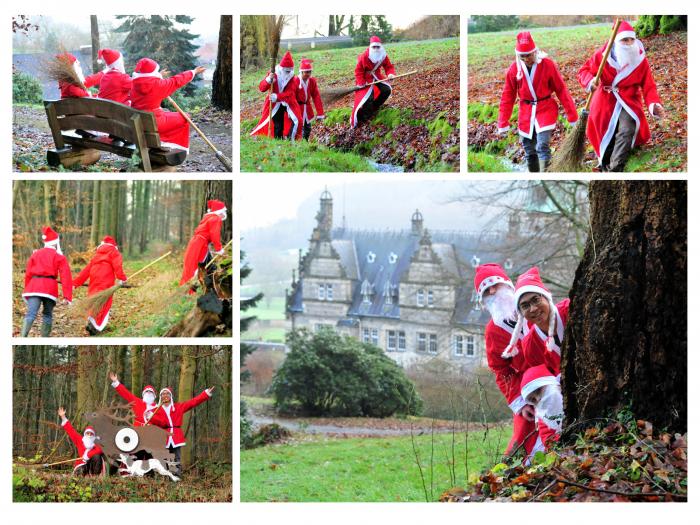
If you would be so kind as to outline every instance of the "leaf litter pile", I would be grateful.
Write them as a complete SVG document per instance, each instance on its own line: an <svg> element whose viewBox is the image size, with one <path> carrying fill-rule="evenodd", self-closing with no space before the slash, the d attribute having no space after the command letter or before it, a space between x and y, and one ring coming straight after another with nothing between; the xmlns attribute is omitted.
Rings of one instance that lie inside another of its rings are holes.
<svg viewBox="0 0 700 525"><path fill-rule="evenodd" d="M484 473L466 489L453 488L443 493L439 500L443 502L473 502L492 501L505 502L540 501L577 502L600 501L631 502L687 501L687 434L654 433L652 423L642 420L633 421L626 427L618 421L612 421L605 426L590 427L577 437L573 444L561 447L547 453L537 452L529 466L522 465L522 459L507 460Z"/></svg>

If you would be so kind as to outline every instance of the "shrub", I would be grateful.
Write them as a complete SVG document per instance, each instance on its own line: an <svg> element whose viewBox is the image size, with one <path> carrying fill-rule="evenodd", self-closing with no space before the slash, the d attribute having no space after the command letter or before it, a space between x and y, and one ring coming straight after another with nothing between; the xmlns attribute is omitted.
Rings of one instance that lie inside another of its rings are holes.
<svg viewBox="0 0 700 525"><path fill-rule="evenodd" d="M329 329L323 329L314 334L305 329L290 332L287 336L287 344L290 350L284 363L274 377L271 389L278 411L288 411L298 405L306 415L323 416L353 416L386 417L396 414L419 414L423 404L415 392L414 386L407 378L403 370L380 349L347 336L342 336Z"/></svg>
<svg viewBox="0 0 700 525"><path fill-rule="evenodd" d="M41 104L43 100L43 91L42 86L39 81L30 75L17 71L13 71L13 103Z"/></svg>

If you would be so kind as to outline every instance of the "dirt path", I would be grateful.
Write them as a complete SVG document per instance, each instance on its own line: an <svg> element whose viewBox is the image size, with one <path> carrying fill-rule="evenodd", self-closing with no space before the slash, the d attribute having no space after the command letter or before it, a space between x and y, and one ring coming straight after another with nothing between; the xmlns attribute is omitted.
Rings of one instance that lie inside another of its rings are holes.
<svg viewBox="0 0 700 525"><path fill-rule="evenodd" d="M51 171L46 162L46 151L54 145L44 110L40 108L21 106L13 106L13 170L22 172ZM192 119L207 136L227 157L231 158L232 150L231 113L207 108L192 115ZM224 166L216 159L215 154L191 127L190 132L190 152L185 162L178 168L177 172L225 172ZM104 172L127 172L128 160L103 151L101 159L95 166Z"/></svg>

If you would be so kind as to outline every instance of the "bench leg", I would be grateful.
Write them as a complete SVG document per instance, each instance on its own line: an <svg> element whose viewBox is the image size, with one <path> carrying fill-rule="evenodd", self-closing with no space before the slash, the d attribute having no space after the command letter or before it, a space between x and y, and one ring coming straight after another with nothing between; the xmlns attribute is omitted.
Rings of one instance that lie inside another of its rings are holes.
<svg viewBox="0 0 700 525"><path fill-rule="evenodd" d="M98 149L86 148L66 147L61 149L52 149L47 151L47 161L50 166L55 167L62 166L66 169L76 165L85 166L91 165L99 161L101 157L101 153Z"/></svg>

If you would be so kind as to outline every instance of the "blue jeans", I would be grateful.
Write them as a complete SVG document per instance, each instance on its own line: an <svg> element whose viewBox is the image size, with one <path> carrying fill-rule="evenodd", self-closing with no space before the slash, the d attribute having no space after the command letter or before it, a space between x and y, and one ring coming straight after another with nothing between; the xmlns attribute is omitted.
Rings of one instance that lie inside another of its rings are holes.
<svg viewBox="0 0 700 525"><path fill-rule="evenodd" d="M533 128L533 137L530 139L521 136L521 141L527 157L537 155L541 161L549 161L551 158L550 142L551 136L553 130L542 131L538 134Z"/></svg>
<svg viewBox="0 0 700 525"><path fill-rule="evenodd" d="M28 309L25 319L31 325L37 317L40 306L43 304L43 324L52 324L52 315L56 302L49 298L36 296L31 296L26 298Z"/></svg>

